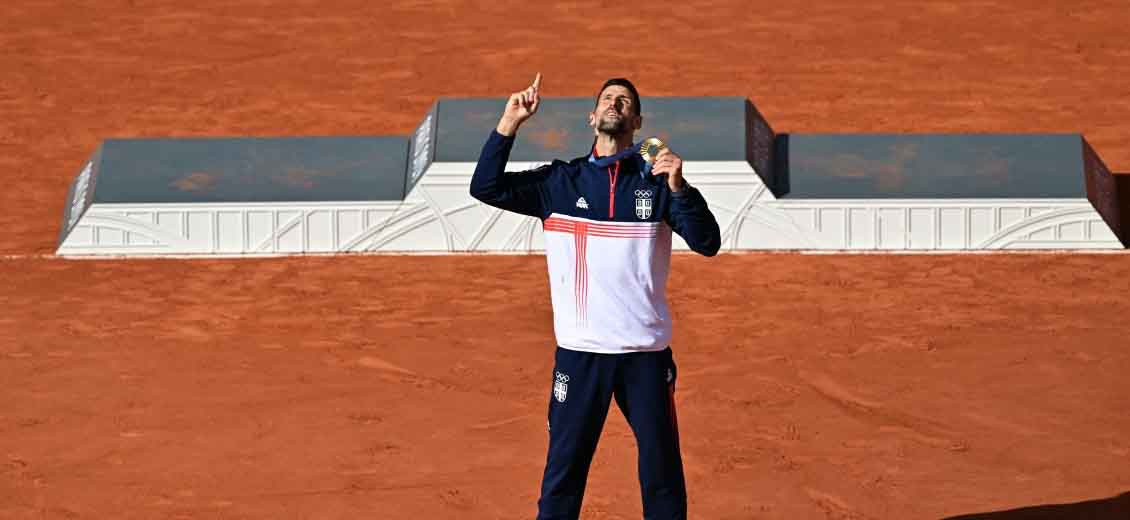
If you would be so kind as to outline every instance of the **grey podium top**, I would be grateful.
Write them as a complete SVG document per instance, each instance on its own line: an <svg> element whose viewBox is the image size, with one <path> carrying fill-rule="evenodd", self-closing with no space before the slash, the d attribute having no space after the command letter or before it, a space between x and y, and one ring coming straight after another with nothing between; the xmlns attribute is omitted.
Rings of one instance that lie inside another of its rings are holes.
<svg viewBox="0 0 1130 520"><path fill-rule="evenodd" d="M643 125L636 135L637 142L651 136L659 137L685 160L737 161L746 159L746 99L741 97L641 97ZM574 98L543 98L538 111L519 131L510 157L512 161L539 162L557 159L567 160L590 153L594 131L587 125L587 116L594 108L594 97ZM506 98L464 98L460 99L441 99L434 110L437 125L434 161L439 162L475 162L490 131L495 128L506 102Z"/></svg>
<svg viewBox="0 0 1130 520"><path fill-rule="evenodd" d="M187 138L141 139L108 139L102 144L98 178L94 186L93 203L155 203L372 201L401 200L405 195L405 176L408 152L408 138L403 136L375 137Z"/></svg>
<svg viewBox="0 0 1130 520"><path fill-rule="evenodd" d="M1080 198L1087 196L1084 180L1084 153L1082 136L1074 134L790 134L779 136L776 168L785 180L782 189L785 198Z"/></svg>

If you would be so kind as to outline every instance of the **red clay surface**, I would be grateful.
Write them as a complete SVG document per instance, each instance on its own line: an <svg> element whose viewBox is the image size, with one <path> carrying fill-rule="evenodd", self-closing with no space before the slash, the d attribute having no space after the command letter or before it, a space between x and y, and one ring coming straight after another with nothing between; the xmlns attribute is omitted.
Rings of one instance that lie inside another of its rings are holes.
<svg viewBox="0 0 1130 520"><path fill-rule="evenodd" d="M1083 132L1114 171L1130 171L1130 50L1122 25L1130 16L1126 2L1083 2L1035 11L1028 2L909 2L866 8L845 3L811 8L736 3L653 8L642 18L637 4L614 8L572 3L549 8L533 2L480 5L398 1L376 6L361 2L226 5L220 2L6 3L0 17L0 230L0 300L0 518L532 518L546 442L545 413L551 382L552 330L543 257L349 257L198 261L66 261L33 257L52 252L68 184L101 139L118 136L407 134L437 96L503 96L543 72L545 95L587 96L608 76L629 75L647 95L736 95L751 97L778 131L925 132ZM758 255L676 256L670 283L680 378L677 396L693 518L927 518L1111 497L1130 490L1130 397L1125 255L824 256ZM633 441L621 415L612 410L591 476L584 518L639 518Z"/></svg>

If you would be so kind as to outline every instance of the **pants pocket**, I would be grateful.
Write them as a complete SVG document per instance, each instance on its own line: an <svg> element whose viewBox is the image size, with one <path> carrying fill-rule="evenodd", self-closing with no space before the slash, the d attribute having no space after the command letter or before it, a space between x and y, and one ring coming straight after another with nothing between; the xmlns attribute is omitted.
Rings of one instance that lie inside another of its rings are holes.
<svg viewBox="0 0 1130 520"><path fill-rule="evenodd" d="M673 354L670 349L668 349L666 363L666 382L672 393L674 392L677 378L677 367L673 358Z"/></svg>

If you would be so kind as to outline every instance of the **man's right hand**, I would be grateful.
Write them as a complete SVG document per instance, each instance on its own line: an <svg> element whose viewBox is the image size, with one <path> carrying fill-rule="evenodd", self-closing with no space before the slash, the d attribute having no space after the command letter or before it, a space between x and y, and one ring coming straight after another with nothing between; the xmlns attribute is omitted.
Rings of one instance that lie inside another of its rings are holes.
<svg viewBox="0 0 1130 520"><path fill-rule="evenodd" d="M503 114L497 127L498 133L508 136L514 136L519 126L536 113L540 102L539 92L541 76L538 72L531 86L524 90L511 95L508 100Z"/></svg>

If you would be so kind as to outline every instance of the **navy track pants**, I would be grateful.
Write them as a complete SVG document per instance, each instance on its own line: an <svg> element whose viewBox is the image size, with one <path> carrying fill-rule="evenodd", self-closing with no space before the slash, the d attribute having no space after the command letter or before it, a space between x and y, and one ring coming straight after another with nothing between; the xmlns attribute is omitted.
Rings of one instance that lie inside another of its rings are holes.
<svg viewBox="0 0 1130 520"><path fill-rule="evenodd" d="M575 351L557 347L552 390L549 403L549 448L539 502L538 520L578 519L590 466L613 397L633 430L638 446L638 469L645 520L685 519L687 514L686 488L680 452L674 398L676 369L670 347L661 351L618 354L601 354Z"/></svg>

